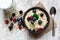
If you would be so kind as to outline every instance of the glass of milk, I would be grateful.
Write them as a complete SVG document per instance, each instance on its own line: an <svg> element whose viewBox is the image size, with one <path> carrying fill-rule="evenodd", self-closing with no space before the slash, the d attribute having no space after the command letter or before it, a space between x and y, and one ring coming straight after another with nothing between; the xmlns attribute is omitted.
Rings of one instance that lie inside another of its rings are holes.
<svg viewBox="0 0 60 40"><path fill-rule="evenodd" d="M0 8L4 10L4 12L5 16L9 17L8 16L10 17L12 15L10 14L16 11L16 7L15 2L14 0L0 0Z"/></svg>

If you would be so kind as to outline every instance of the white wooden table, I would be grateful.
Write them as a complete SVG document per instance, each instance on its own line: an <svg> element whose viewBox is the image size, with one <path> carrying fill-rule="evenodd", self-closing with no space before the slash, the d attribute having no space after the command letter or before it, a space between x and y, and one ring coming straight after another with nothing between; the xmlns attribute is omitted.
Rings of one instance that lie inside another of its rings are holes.
<svg viewBox="0 0 60 40"><path fill-rule="evenodd" d="M52 31L49 32L43 36L37 39L34 38L29 36L28 31L24 29L20 30L16 30L12 32L8 31L8 27L4 26L4 18L3 20L4 13L2 9L0 9L0 40L60 40L60 26L59 28L60 24L60 0L55 0L54 5L55 6L57 10L57 14L56 14L55 18L54 18L57 24L56 33L55 37L52 37ZM32 1L29 0L27 3L27 0L15 0L17 6L17 10L23 10L25 13L26 10L32 6L33 6L39 2L39 1L43 3L43 4L47 10L49 13L49 11L52 6L51 4L50 4L52 0L30 0Z"/></svg>

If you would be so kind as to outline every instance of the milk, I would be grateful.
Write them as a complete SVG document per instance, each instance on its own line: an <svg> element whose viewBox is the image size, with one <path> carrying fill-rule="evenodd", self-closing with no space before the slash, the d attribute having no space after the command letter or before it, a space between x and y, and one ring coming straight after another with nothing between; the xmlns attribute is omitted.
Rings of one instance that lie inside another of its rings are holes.
<svg viewBox="0 0 60 40"><path fill-rule="evenodd" d="M12 2L12 0L0 0L0 8L5 9L9 8L11 6Z"/></svg>
<svg viewBox="0 0 60 40"><path fill-rule="evenodd" d="M10 16L11 18L11 14L14 12L16 12L16 6L14 0L0 0L0 8L4 10L5 17L9 18Z"/></svg>

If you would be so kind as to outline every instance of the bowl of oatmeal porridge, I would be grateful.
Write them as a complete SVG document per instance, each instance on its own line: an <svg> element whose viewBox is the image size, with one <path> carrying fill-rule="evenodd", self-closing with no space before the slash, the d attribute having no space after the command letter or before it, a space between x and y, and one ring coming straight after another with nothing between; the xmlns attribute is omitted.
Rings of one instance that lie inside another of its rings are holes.
<svg viewBox="0 0 60 40"><path fill-rule="evenodd" d="M45 28L46 30L49 24L49 18L50 20L49 15L47 12L47 11L42 8L38 7L33 7L29 9L25 12L25 13L23 17L23 18L24 25L27 29L28 30L31 32L36 33L45 31Z"/></svg>

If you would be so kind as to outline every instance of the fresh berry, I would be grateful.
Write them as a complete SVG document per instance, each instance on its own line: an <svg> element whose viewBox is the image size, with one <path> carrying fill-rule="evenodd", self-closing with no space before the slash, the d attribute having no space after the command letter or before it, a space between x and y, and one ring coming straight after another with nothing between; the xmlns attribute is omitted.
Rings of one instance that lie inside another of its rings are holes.
<svg viewBox="0 0 60 40"><path fill-rule="evenodd" d="M30 21L30 18L28 16L27 20Z"/></svg>
<svg viewBox="0 0 60 40"><path fill-rule="evenodd" d="M22 20L22 17L20 17L20 20Z"/></svg>
<svg viewBox="0 0 60 40"><path fill-rule="evenodd" d="M10 26L8 27L10 31L13 29L13 26Z"/></svg>
<svg viewBox="0 0 60 40"><path fill-rule="evenodd" d="M8 24L9 24L9 20L5 20L5 23Z"/></svg>
<svg viewBox="0 0 60 40"><path fill-rule="evenodd" d="M41 28L37 29L41 32L43 31L43 28Z"/></svg>
<svg viewBox="0 0 60 40"><path fill-rule="evenodd" d="M36 17L32 17L34 18L31 20L36 21L37 20Z"/></svg>
<svg viewBox="0 0 60 40"><path fill-rule="evenodd" d="M30 18L31 21L33 18L33 16L28 17Z"/></svg>
<svg viewBox="0 0 60 40"><path fill-rule="evenodd" d="M22 24L21 20L20 22L19 20L18 25L21 26Z"/></svg>
<svg viewBox="0 0 60 40"><path fill-rule="evenodd" d="M17 19L18 23L20 19L18 17Z"/></svg>
<svg viewBox="0 0 60 40"><path fill-rule="evenodd" d="M21 10L18 12L21 14L23 14L23 11Z"/></svg>
<svg viewBox="0 0 60 40"><path fill-rule="evenodd" d="M36 9L33 9L33 13L36 13Z"/></svg>
<svg viewBox="0 0 60 40"><path fill-rule="evenodd" d="M22 29L22 26L18 26L19 29Z"/></svg>
<svg viewBox="0 0 60 40"><path fill-rule="evenodd" d="M39 20L38 23L40 26L42 24L42 20Z"/></svg>
<svg viewBox="0 0 60 40"><path fill-rule="evenodd" d="M12 23L9 25L13 26L15 24Z"/></svg>
<svg viewBox="0 0 60 40"><path fill-rule="evenodd" d="M20 21L22 21L22 16L21 18L17 18L18 23Z"/></svg>
<svg viewBox="0 0 60 40"><path fill-rule="evenodd" d="M17 22L17 19L15 18L13 18L13 22Z"/></svg>
<svg viewBox="0 0 60 40"><path fill-rule="evenodd" d="M14 19L11 17L10 20L11 21Z"/></svg>
<svg viewBox="0 0 60 40"><path fill-rule="evenodd" d="M41 12L40 16L43 17L43 14Z"/></svg>
<svg viewBox="0 0 60 40"><path fill-rule="evenodd" d="M16 14L14 13L12 13L12 17L15 17Z"/></svg>
<svg viewBox="0 0 60 40"><path fill-rule="evenodd" d="M34 22L35 21L31 20L31 24L34 24Z"/></svg>

